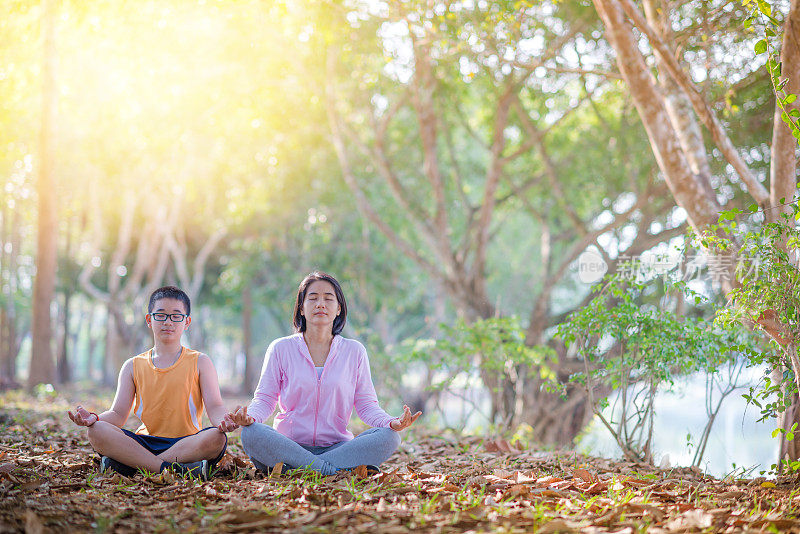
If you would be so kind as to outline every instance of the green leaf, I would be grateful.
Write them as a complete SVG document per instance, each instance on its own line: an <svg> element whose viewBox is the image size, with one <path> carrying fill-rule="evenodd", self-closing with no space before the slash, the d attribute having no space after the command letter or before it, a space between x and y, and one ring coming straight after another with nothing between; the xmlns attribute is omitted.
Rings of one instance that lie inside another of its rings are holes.
<svg viewBox="0 0 800 534"><path fill-rule="evenodd" d="M797 99L797 95L795 94L788 94L783 100L784 104L787 105L793 103Z"/></svg>
<svg viewBox="0 0 800 534"><path fill-rule="evenodd" d="M757 54L761 54L767 51L767 47L768 48L766 39L761 39L755 44L754 49L755 53Z"/></svg>
<svg viewBox="0 0 800 534"><path fill-rule="evenodd" d="M748 210L753 213L757 212L759 208L757 203L754 203L749 206L748 205Z"/></svg>

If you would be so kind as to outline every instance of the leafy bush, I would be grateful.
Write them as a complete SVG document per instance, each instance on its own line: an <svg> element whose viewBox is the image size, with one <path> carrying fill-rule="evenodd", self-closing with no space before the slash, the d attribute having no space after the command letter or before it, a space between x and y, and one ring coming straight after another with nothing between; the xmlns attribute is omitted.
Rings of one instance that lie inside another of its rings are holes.
<svg viewBox="0 0 800 534"><path fill-rule="evenodd" d="M737 279L740 284L729 293L729 305L717 311L716 323L722 325L744 324L762 330L770 337L773 349L752 355L751 363L768 366L771 371L760 384L752 388L746 399L761 410L761 420L782 415L791 406L800 385L800 361L797 354L797 340L800 333L800 274L796 263L800 250L800 234L794 222L800 217L800 211L796 203L791 205L791 213L784 213L774 222L762 224L737 224L736 220L744 213L740 210L732 210L721 213L720 222L701 238L703 245L721 253L737 252ZM764 214L755 204L748 208L754 218L762 218ZM786 438L793 438L793 432L788 432Z"/></svg>
<svg viewBox="0 0 800 534"><path fill-rule="evenodd" d="M659 389L672 387L676 377L696 372L715 374L726 364L733 362L743 353L750 355L755 349L752 341L746 334L724 326L715 327L708 321L680 316L657 305L642 303L642 296L652 289L647 283L625 280L618 276L609 277L588 305L570 316L567 321L559 326L557 334L584 363L584 370L570 377L570 382L580 384L586 389L594 413L613 436L627 458L636 461L652 462L654 399ZM669 291L698 301L702 298L681 282L668 284ZM605 393L618 392L610 417L604 414L610 400ZM709 412L709 425L719 408L719 404ZM728 391L720 397L719 402L727 395Z"/></svg>
<svg viewBox="0 0 800 534"><path fill-rule="evenodd" d="M437 392L447 392L461 398L464 402L473 404L473 410L481 413L492 423L507 425L514 419L514 407L516 399L504 403L503 395L509 391L520 392L531 372L545 378L551 378L553 374L549 365L555 356L551 348L539 346L530 347L525 344L525 333L516 316L490 318L468 323L461 318L452 326L440 324L442 336L436 340L418 340L408 349L409 359L424 362L433 373L430 388ZM484 384L490 384L489 394L492 400L492 414L487 414L470 399L469 392L478 386L476 380L480 376Z"/></svg>

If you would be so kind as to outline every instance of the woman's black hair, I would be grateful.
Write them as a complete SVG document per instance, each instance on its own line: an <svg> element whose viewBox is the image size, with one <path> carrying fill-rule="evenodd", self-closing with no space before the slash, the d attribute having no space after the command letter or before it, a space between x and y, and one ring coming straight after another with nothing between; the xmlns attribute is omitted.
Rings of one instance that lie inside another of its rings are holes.
<svg viewBox="0 0 800 534"><path fill-rule="evenodd" d="M299 285L294 310L293 322L296 332L306 332L306 319L301 313L303 304L305 300L308 287L315 281L325 281L330 283L333 287L340 308L340 312L334 320L332 327L332 334L336 335L340 334L344 327L346 322L347 312L347 304L341 287L338 281L331 275L321 271L314 271L306 276Z"/></svg>

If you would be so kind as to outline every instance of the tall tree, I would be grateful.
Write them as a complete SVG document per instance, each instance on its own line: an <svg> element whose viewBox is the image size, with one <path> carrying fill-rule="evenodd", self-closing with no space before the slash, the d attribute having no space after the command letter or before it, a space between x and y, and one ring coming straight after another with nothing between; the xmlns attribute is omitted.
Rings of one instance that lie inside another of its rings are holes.
<svg viewBox="0 0 800 534"><path fill-rule="evenodd" d="M791 213L791 205L781 205L781 199L795 199L797 183L799 179L797 161L798 140L793 137L790 129L783 120L780 108L776 106L773 121L773 129L771 149L770 182L770 205L778 207L769 212L771 222L778 221L781 215ZM782 79L786 81L784 88L787 94L800 95L800 1L792 0L784 23L782 41L780 49L780 62L783 74ZM783 412L777 424L779 428L790 428L796 423L800 423L800 399L795 393L793 405ZM778 458L783 459L787 457L794 459L800 458L800 441L786 439L785 434L781 434L781 443ZM781 377L785 370L782 366L773 370L773 378L778 383L785 384ZM799 103L796 101L789 105L787 111L797 110ZM798 350L796 340L789 349L796 354Z"/></svg>
<svg viewBox="0 0 800 534"><path fill-rule="evenodd" d="M99 218L94 219L95 257L86 263L78 278L82 287L91 297L105 304L108 316L104 371L103 375L105 383L112 383L121 364L140 348L143 321L141 311L146 304L147 295L162 283L167 268L169 256L166 235L176 223L176 209L168 213L147 211L139 217L144 219L138 241L133 239L137 222L137 205L141 201L132 190L127 190L125 197L118 231L113 234L114 249L105 263L105 284L99 287L93 281L93 275L103 264L100 252L100 245L106 232ZM135 310L131 314L131 301Z"/></svg>
<svg viewBox="0 0 800 534"><path fill-rule="evenodd" d="M708 132L713 148L719 152L732 170L731 176L751 198L773 218L787 211L780 206L781 199L789 200L795 197L797 190L796 144L788 128L781 121L780 110L776 110L772 135L769 183L767 188L752 170L732 140L730 134L718 117L708 94L693 80L683 55L685 47L678 47L671 33L679 14L674 12L672 3L644 0L645 15L632 0L594 0L594 4L605 26L608 40L616 52L619 69L630 91L648 135L654 155L676 201L688 213L691 224L700 235L707 232L708 226L716 223L722 204L708 192L713 190L705 167L695 162L705 159L708 148L702 149L697 132L696 121L702 122ZM800 9L796 0L792 0L785 18L781 54L782 71L790 92L797 92L800 57L797 46L800 41ZM656 80L642 50L640 37L645 39L658 65ZM727 257L728 273L723 289L729 290L735 285L733 258ZM783 442L782 454L798 459L800 451L796 445ZM784 414L784 419L799 422L800 410L794 407ZM724 12L724 4L713 5L715 11ZM789 421L778 422L784 428L792 427ZM690 9L697 10L700 3L691 5ZM684 103L678 112L676 102Z"/></svg>
<svg viewBox="0 0 800 534"><path fill-rule="evenodd" d="M18 259L21 243L21 215L16 200L12 194L13 187L6 191L6 195L0 208L0 270L0 292L2 299L0 306L0 388L16 385L16 362L22 339L20 328L17 305L19 284L18 268L19 269Z"/></svg>
<svg viewBox="0 0 800 534"><path fill-rule="evenodd" d="M569 287L569 267L587 247L598 248L612 267L623 254L637 255L684 232L680 221L670 222L671 202L662 202L663 192L645 166L631 158L631 147L619 144L621 167L598 169L575 158L574 147L560 149L575 142L576 134L598 124L594 135L608 129L608 119L595 109L611 92L605 84L616 75L580 66L569 71L572 77L552 81L538 71L549 71L548 61L571 54L577 40L591 35L592 15L578 9L573 18L552 19L544 8L530 8L542 18L521 18L507 5L459 10L450 5L419 2L376 15L371 22L393 36L373 45L391 59L377 79L373 73L382 68L371 52L348 45L332 51L327 72L329 121L342 172L362 214L439 285L463 317L474 319L505 313L490 290L490 280L498 274L489 265L491 244L503 241L508 219L521 208L532 218L524 239L512 241L516 250L534 250L540 264L534 284L522 279L522 287L504 288L512 295L527 294L531 284L537 291L523 301L512 296L513 312L529 314L528 344L551 344L559 355L556 372L566 378L578 362L544 333L565 316L553 310L554 293L560 284ZM538 373L519 367L514 378L484 369L482 377L492 396L495 421L508 424L530 423L543 443L568 445L590 418L584 394L579 389L569 390L566 402L544 391ZM601 137L594 141L605 152L618 141ZM533 51L520 44L538 37L543 44ZM608 175L608 186L600 186L599 174ZM634 236L632 242L616 234L623 231ZM587 191L583 196L574 195L576 189ZM631 133L625 129L620 141Z"/></svg>
<svg viewBox="0 0 800 534"><path fill-rule="evenodd" d="M44 0L42 8L43 57L42 76L42 109L40 139L39 168L37 187L38 210L37 251L36 261L37 269L34 283L32 333L32 349L28 382L29 389L41 383L51 383L55 381L55 367L52 338L51 304L53 300L56 278L57 236L57 215L53 152L55 118L58 92L55 79L56 59L55 28L56 14L53 0Z"/></svg>

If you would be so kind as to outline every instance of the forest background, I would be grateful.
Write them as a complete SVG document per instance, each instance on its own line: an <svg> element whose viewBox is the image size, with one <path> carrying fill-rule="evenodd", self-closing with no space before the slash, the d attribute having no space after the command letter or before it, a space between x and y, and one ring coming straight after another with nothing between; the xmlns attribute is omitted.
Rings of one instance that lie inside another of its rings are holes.
<svg viewBox="0 0 800 534"><path fill-rule="evenodd" d="M150 346L143 318L149 292L166 283L181 285L193 297L193 324L186 343L211 354L228 393L252 393L268 341L289 333L294 292L301 277L319 267L343 281L350 307L346 334L366 343L379 396L393 409L406 400L434 427L474 425L519 436L542 447L570 447L594 417L604 419L625 456L653 461L651 399L678 377L698 373L708 386L710 422L717 402L745 384L742 368L758 366L751 398L786 431L796 419L793 303L772 303L738 322L711 322L741 284L765 271L742 273L735 252L686 236L709 233L722 239L739 229L752 234L796 211L796 130L799 2L620 0L571 1L249 2L176 1L109 3L2 1L0 57L0 281L0 380L5 387L113 386L120 363ZM798 459L795 443L783 433L780 456ZM784 313L770 330L760 318L765 309ZM610 283L590 276L596 266L620 276Z"/></svg>

